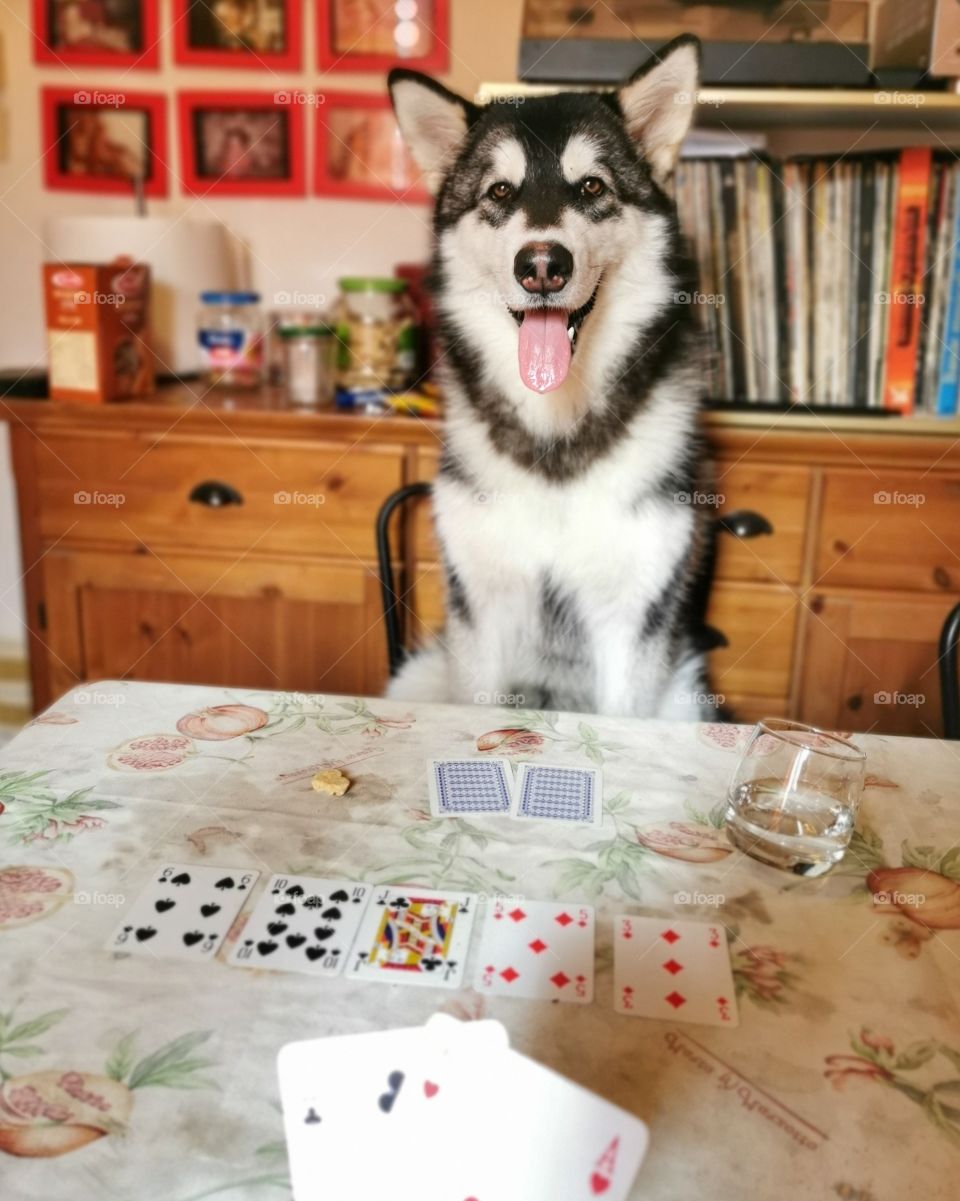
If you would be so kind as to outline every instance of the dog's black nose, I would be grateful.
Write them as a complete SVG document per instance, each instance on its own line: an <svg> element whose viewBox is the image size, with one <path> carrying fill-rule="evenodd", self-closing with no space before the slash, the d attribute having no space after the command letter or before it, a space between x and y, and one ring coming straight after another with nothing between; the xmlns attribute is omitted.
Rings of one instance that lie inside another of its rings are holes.
<svg viewBox="0 0 960 1201"><path fill-rule="evenodd" d="M535 242L523 246L514 258L514 277L528 293L558 293L565 287L573 273L574 265L572 254L562 245L555 243Z"/></svg>

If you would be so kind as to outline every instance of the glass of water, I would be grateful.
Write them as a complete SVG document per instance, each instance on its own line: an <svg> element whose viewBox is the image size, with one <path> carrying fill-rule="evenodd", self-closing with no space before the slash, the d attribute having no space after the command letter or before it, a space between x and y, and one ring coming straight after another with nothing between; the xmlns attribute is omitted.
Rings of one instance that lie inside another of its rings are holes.
<svg viewBox="0 0 960 1201"><path fill-rule="evenodd" d="M778 718L767 718L756 724L730 783L726 813L728 838L742 851L763 862L807 876L819 876L842 858L851 839L864 782L865 753L840 737L800 723Z"/></svg>

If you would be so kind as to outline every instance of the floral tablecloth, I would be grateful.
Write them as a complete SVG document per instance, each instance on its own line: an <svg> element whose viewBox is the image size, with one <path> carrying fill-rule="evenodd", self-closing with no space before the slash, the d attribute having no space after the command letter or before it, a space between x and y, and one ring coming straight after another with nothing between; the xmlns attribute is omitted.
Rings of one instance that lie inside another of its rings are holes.
<svg viewBox="0 0 960 1201"><path fill-rule="evenodd" d="M860 826L849 856L829 875L813 882L767 868L729 848L722 829L722 799L746 729L447 706L403 707L384 701L132 683L102 683L71 692L19 735L0 756L0 1190L3 1201L180 1201L215 1196L241 1201L289 1196L275 1069L276 1051L288 1040L422 1023L438 1007L465 1019L491 1015L506 1023L513 1045L644 1118L652 1141L633 1196L658 1201L839 1197L851 1201L956 1201L960 1176L960 806L960 749L948 743L862 736L869 772ZM198 964L114 956L102 949L125 899L133 900L162 859L464 889L541 899L587 900L598 907L597 987L594 1005L567 1006L455 993L232 969L222 961ZM729 930L741 1024L731 1030L623 1018L612 1011L611 914L621 912L721 919ZM555 828L500 819L431 819L426 798L425 758L474 753L603 765L605 801L603 828ZM339 800L312 792L310 778L323 765L343 767L355 783Z"/></svg>

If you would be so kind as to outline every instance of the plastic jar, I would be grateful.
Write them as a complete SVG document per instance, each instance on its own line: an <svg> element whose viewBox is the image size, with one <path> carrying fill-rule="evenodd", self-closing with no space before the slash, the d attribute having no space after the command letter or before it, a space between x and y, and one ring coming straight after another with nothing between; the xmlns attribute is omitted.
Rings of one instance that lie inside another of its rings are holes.
<svg viewBox="0 0 960 1201"><path fill-rule="evenodd" d="M325 324L282 326L278 331L284 347L284 372L287 395L292 404L315 406L328 405L332 399L335 380L335 341L333 328Z"/></svg>
<svg viewBox="0 0 960 1201"><path fill-rule="evenodd" d="M414 309L407 294L408 281L391 278L365 277L348 277L339 280L340 296L336 311L336 332L340 343L339 374L341 387L352 390L389 389L400 390L406 387L413 376L416 364L417 335Z"/></svg>
<svg viewBox="0 0 960 1201"><path fill-rule="evenodd" d="M261 384L263 349L262 319L259 307L260 295L254 292L209 292L200 293L203 307L198 316L198 336L203 374L208 386L255 387Z"/></svg>

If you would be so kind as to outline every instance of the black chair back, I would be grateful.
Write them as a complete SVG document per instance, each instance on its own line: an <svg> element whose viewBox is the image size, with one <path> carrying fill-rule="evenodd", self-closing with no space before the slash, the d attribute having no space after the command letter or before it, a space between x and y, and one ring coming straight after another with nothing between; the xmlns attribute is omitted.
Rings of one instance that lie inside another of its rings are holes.
<svg viewBox="0 0 960 1201"><path fill-rule="evenodd" d="M958 651L960 647L960 602L948 614L942 628L939 645L939 657L944 737L953 740L960 740L960 667Z"/></svg>

